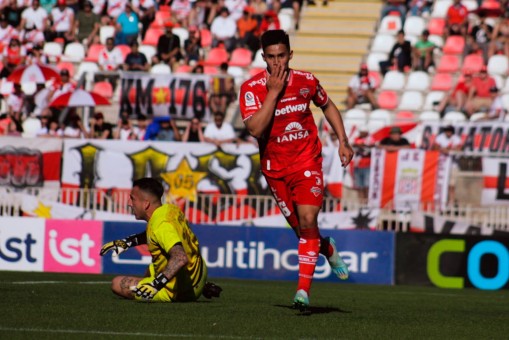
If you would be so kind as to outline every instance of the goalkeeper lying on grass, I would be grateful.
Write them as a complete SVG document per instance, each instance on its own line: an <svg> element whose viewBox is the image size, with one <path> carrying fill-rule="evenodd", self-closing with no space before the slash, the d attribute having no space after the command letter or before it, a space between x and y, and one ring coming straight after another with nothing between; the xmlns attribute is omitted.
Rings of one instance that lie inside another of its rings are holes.
<svg viewBox="0 0 509 340"><path fill-rule="evenodd" d="M115 277L112 282L112 289L114 293L125 298L138 300L168 302L176 302L195 301L203 294L206 298L219 297L222 288L207 282L207 267L200 254L198 240L189 227L185 216L177 206L170 204L162 204L161 199L165 190L157 180L150 178L143 178L134 181L130 196L130 205L137 220L143 220L148 221L146 231L120 240L116 240L103 245L100 254L102 256L111 250L117 256L128 248L147 243L152 260L145 277L119 276Z"/></svg>

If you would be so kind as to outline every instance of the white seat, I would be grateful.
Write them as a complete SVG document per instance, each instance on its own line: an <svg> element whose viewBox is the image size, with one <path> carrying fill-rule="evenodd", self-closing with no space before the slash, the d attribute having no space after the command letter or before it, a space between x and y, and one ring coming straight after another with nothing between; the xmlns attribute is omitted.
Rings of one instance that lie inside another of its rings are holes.
<svg viewBox="0 0 509 340"><path fill-rule="evenodd" d="M396 39L393 35L385 34L380 34L376 35L372 43L371 48L371 52L376 52L389 53L391 50L394 44Z"/></svg>
<svg viewBox="0 0 509 340"><path fill-rule="evenodd" d="M404 28L405 34L413 35L416 36L420 36L425 28L426 24L425 20L421 17L415 16L409 16L405 21Z"/></svg>
<svg viewBox="0 0 509 340"><path fill-rule="evenodd" d="M509 94L506 94L502 96L503 107L507 109L508 107L509 109Z"/></svg>
<svg viewBox="0 0 509 340"><path fill-rule="evenodd" d="M387 110L382 109L379 109L372 111L370 115L369 114L368 127L368 131L370 132L374 132L380 129L381 128L391 124L391 113Z"/></svg>
<svg viewBox="0 0 509 340"><path fill-rule="evenodd" d="M446 93L442 91L432 91L427 94L424 104L423 109L423 110L432 111L434 108L436 102L440 103Z"/></svg>
<svg viewBox="0 0 509 340"><path fill-rule="evenodd" d="M288 32L293 30L294 26L293 19L293 15L288 14L279 12L278 17L280 24L280 28Z"/></svg>
<svg viewBox="0 0 509 340"><path fill-rule="evenodd" d="M171 74L172 72L170 67L166 64L156 64L151 67L150 72L152 74Z"/></svg>
<svg viewBox="0 0 509 340"><path fill-rule="evenodd" d="M257 68L265 68L266 66L266 64L262 56L263 51L261 50L263 49L260 49L256 51L254 59L252 63L251 64L252 67Z"/></svg>
<svg viewBox="0 0 509 340"><path fill-rule="evenodd" d="M437 35L430 35L428 38L428 40L435 44L436 47L442 48L444 44L443 38L441 36Z"/></svg>
<svg viewBox="0 0 509 340"><path fill-rule="evenodd" d="M462 112L450 111L445 114L442 120L445 123L451 123L464 122L466 121L466 117Z"/></svg>
<svg viewBox="0 0 509 340"><path fill-rule="evenodd" d="M149 63L151 62L152 58L157 52L156 47L149 45L140 45L139 48L139 52L145 55Z"/></svg>
<svg viewBox="0 0 509 340"><path fill-rule="evenodd" d="M419 37L414 35L410 35L406 34L405 36L405 40L409 41L412 46L416 46L415 45L419 39Z"/></svg>
<svg viewBox="0 0 509 340"><path fill-rule="evenodd" d="M507 74L509 67L508 57L504 55L494 55L489 59L488 63L487 68L489 74L492 75L503 75L503 76L507 75Z"/></svg>
<svg viewBox="0 0 509 340"><path fill-rule="evenodd" d="M27 117L22 124L23 130L22 137L31 138L35 138L37 134L37 133L41 128L41 122L39 119L31 117Z"/></svg>
<svg viewBox="0 0 509 340"><path fill-rule="evenodd" d="M467 8L469 12L473 12L473 11L477 10L478 6L478 4L476 0L462 0L462 2L461 3Z"/></svg>
<svg viewBox="0 0 509 340"><path fill-rule="evenodd" d="M368 55L367 60L366 62L369 70L372 71L380 71L380 67L379 63L382 61L386 61L388 58L388 53L374 52L373 52Z"/></svg>
<svg viewBox="0 0 509 340"><path fill-rule="evenodd" d="M500 75L491 75L491 76L495 81L497 89L502 89L504 86L504 81L502 76Z"/></svg>
<svg viewBox="0 0 509 340"><path fill-rule="evenodd" d="M172 33L177 36L179 37L181 48L184 48L184 44L185 42L189 37L189 33L187 29L185 28L180 27L176 27L172 29Z"/></svg>
<svg viewBox="0 0 509 340"><path fill-rule="evenodd" d="M479 112L472 114L469 119L469 120L473 122L476 121L477 121L486 117L486 114L483 112Z"/></svg>
<svg viewBox="0 0 509 340"><path fill-rule="evenodd" d="M365 126L367 121L367 116L365 111L360 109L349 109L345 114L345 124L346 126L347 124L349 132L351 130L353 126L359 127L361 126Z"/></svg>
<svg viewBox="0 0 509 340"><path fill-rule="evenodd" d="M420 92L416 91L406 91L408 92L404 92L400 100L400 102L398 108L400 110L409 110L414 111L419 110L422 108L423 104L423 96Z"/></svg>
<svg viewBox="0 0 509 340"><path fill-rule="evenodd" d="M243 68L238 66L229 66L227 72L230 75L235 78L234 79L236 84L241 84L246 80L245 77L245 73Z"/></svg>
<svg viewBox="0 0 509 340"><path fill-rule="evenodd" d="M63 59L64 61L79 62L83 61L85 57L86 53L84 46L81 43L77 42L72 42L74 43L70 43L65 47Z"/></svg>
<svg viewBox="0 0 509 340"><path fill-rule="evenodd" d="M431 15L432 18L445 18L448 10L449 8L452 4L452 0L444 0L442 1L435 1Z"/></svg>
<svg viewBox="0 0 509 340"><path fill-rule="evenodd" d="M387 34L396 35L398 31L402 29L402 25L400 16L390 15L386 15L382 20L379 26L378 34Z"/></svg>
<svg viewBox="0 0 509 340"><path fill-rule="evenodd" d="M21 85L22 90L25 95L33 95L36 91L36 89L37 87L35 82L22 82Z"/></svg>
<svg viewBox="0 0 509 340"><path fill-rule="evenodd" d="M115 27L113 26L101 26L100 29L99 33L100 39L100 43L104 45L106 44L106 40L109 38L113 38L115 34Z"/></svg>
<svg viewBox="0 0 509 340"><path fill-rule="evenodd" d="M430 81L429 76L426 72L422 71L413 71L415 72L411 72L407 80L406 86L406 90L425 91L429 89L430 85Z"/></svg>
<svg viewBox="0 0 509 340"><path fill-rule="evenodd" d="M501 93L505 93L503 94L509 93L509 77L505 79L505 84L501 89Z"/></svg>
<svg viewBox="0 0 509 340"><path fill-rule="evenodd" d="M99 71L99 68L97 64L93 62L86 62L86 61L80 63L77 71L74 78L77 80L80 79L81 75L86 72L86 79L89 81L93 81L95 73Z"/></svg>
<svg viewBox="0 0 509 340"><path fill-rule="evenodd" d="M440 115L438 112L434 111L423 111L418 117L419 121L424 122L436 122L440 121Z"/></svg>
<svg viewBox="0 0 509 340"><path fill-rule="evenodd" d="M385 74L383 81L381 85L381 90L393 90L398 91L403 89L405 84L405 78L404 74L398 71L390 71Z"/></svg>
<svg viewBox="0 0 509 340"><path fill-rule="evenodd" d="M61 57L63 52L63 48L61 44L54 42L46 42L44 45L43 49L43 53L47 56L50 61L55 62Z"/></svg>

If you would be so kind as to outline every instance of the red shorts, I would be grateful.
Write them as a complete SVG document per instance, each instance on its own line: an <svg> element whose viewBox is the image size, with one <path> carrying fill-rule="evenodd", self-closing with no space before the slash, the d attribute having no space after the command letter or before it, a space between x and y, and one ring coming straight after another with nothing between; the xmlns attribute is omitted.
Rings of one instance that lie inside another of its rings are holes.
<svg viewBox="0 0 509 340"><path fill-rule="evenodd" d="M323 202L323 193L324 189L323 178L323 174L321 166L316 165L298 171L282 178L273 178L265 176L271 191L281 211L292 228L298 228L299 224L297 215L295 211L297 205L309 205L321 207Z"/></svg>

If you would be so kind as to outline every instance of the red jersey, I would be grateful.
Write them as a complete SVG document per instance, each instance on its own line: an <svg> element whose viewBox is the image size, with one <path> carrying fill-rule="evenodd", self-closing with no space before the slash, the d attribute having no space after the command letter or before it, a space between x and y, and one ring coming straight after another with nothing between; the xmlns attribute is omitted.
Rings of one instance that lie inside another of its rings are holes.
<svg viewBox="0 0 509 340"><path fill-rule="evenodd" d="M484 80L479 77L474 77L472 80L472 85L475 89L476 93L475 94L476 97L485 98L490 98L491 96L490 92L490 88L495 87L496 87L496 83L494 79L492 77L488 76L484 79Z"/></svg>
<svg viewBox="0 0 509 340"><path fill-rule="evenodd" d="M468 16L468 10L464 5L460 4L458 6L452 5L449 8L447 12L447 19L449 24L457 24L461 25L462 24L467 20Z"/></svg>
<svg viewBox="0 0 509 340"><path fill-rule="evenodd" d="M273 117L273 121L269 126L262 137L258 139L261 161L262 172L270 177L279 178L307 167L313 165L322 163L322 146L318 136L318 131L310 107L311 100L318 107L324 106L328 101L327 94L313 74L304 71L290 70L288 78L288 82L283 95L277 102ZM266 86L267 70L256 75L241 86L239 99L241 113L244 121L248 119L261 108L268 92Z"/></svg>

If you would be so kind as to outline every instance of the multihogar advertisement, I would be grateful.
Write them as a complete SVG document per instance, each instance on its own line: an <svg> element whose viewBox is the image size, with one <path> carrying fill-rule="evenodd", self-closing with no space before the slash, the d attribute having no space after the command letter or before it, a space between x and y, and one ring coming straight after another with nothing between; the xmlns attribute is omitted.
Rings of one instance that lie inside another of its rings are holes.
<svg viewBox="0 0 509 340"><path fill-rule="evenodd" d="M478 236L468 236L417 234L401 234L396 235L396 284L432 285L443 288L456 288L473 287L484 290L509 289L509 238L489 238Z"/></svg>
<svg viewBox="0 0 509 340"><path fill-rule="evenodd" d="M287 229L255 227L236 227L195 225L192 228L199 240L202 254L208 266L210 277L219 277L272 280L295 280L298 275L298 260L297 249L298 241L291 230ZM333 236L337 243L338 250L349 267L351 275L346 283L393 284L393 274L394 234L368 231L350 231L328 230L324 236ZM145 246L128 250L116 258L109 253L103 258L103 272L113 274L143 275L151 258ZM117 239L145 230L145 223L119 222L104 222L104 242ZM315 271L315 279L322 281L338 281L331 270L325 258L321 255Z"/></svg>

